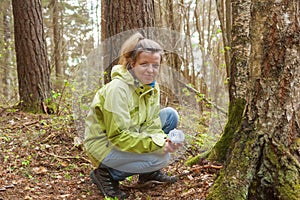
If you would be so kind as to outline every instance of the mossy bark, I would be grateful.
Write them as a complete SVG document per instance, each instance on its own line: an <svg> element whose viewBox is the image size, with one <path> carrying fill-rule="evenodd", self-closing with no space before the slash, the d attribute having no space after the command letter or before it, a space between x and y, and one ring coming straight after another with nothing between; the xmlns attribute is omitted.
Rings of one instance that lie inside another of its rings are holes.
<svg viewBox="0 0 300 200"><path fill-rule="evenodd" d="M232 145L233 139L235 138L235 134L239 128L242 120L242 115L246 104L245 100L241 99L237 99L232 102L230 102L229 109L228 121L225 127L224 132L222 136L218 142L216 144L209 154L208 160L212 160L217 161L223 163L226 159L227 154L231 151L230 149Z"/></svg>
<svg viewBox="0 0 300 200"><path fill-rule="evenodd" d="M244 200L248 199L253 200L260 199L265 200L300 200L300 122L297 115L300 107L300 51L299 46L300 32L298 7L300 3L296 0L286 1L279 1L275 4L270 1L252 1L251 9L251 51L249 59L249 77L247 102L240 125L232 141L232 151L227 158L223 168L208 195L207 200L225 199Z"/></svg>
<svg viewBox="0 0 300 200"><path fill-rule="evenodd" d="M249 32L250 16L250 5L251 0L237 0L232 2L232 33L235 37L232 37L231 45L231 57L229 87L229 96L230 104L229 102L228 120L221 138L216 144L211 151L208 159L216 161L223 163L226 159L226 157L230 155L232 147L234 143L233 139L238 137L237 132L239 130L242 119L242 116L245 108L248 88L247 82L249 79L249 70L248 66L250 50Z"/></svg>
<svg viewBox="0 0 300 200"><path fill-rule="evenodd" d="M210 193L207 198L207 200L225 199L231 200L262 199L270 199L275 200L279 199L286 200L300 200L300 169L298 152L300 147L299 144L290 143L290 145L284 145L283 142L273 137L275 133L271 130L272 134L266 134L266 128L257 123L260 120L256 120L249 124L249 118L247 118L242 121L241 130L237 133L241 136L239 140L235 145L231 155L213 186ZM300 132L299 126L295 126L293 130ZM285 123L283 119L281 125Z"/></svg>

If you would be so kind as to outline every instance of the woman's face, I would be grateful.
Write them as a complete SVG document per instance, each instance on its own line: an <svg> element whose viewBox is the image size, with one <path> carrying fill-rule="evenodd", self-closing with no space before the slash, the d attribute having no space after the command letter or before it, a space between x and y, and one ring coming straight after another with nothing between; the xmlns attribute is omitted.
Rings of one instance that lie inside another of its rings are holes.
<svg viewBox="0 0 300 200"><path fill-rule="evenodd" d="M139 54L135 63L132 63L132 69L136 77L141 83L145 84L149 84L153 82L156 78L159 73L159 72L161 57L160 53L143 52Z"/></svg>

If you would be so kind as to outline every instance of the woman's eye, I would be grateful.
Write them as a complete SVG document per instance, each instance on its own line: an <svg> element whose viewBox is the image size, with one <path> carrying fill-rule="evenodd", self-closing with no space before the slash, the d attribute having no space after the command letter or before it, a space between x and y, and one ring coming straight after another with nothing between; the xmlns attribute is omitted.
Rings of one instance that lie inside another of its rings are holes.
<svg viewBox="0 0 300 200"><path fill-rule="evenodd" d="M154 64L144 63L146 64L141 64L141 66L147 68L151 66L152 68L157 69L158 69L160 65L158 64Z"/></svg>
<svg viewBox="0 0 300 200"><path fill-rule="evenodd" d="M158 64L152 64L152 67L156 69L158 69L160 65Z"/></svg>

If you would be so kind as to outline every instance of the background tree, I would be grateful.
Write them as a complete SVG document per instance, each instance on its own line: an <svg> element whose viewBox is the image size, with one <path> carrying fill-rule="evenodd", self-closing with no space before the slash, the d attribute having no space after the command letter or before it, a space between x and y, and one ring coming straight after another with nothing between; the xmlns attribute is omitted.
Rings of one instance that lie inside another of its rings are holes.
<svg viewBox="0 0 300 200"><path fill-rule="evenodd" d="M244 7L238 7L246 13L250 12L249 19L249 39L245 38L243 48L248 50L248 43L252 46L248 56L241 60L239 56L231 59L235 59L231 66L236 66L235 70L231 70L231 78L238 83L244 83L247 87L239 87L235 84L232 91L233 96L240 98L246 105L231 102L232 107L240 107L240 112L244 111L242 117L238 116L237 120L241 122L239 126L235 127L234 141L231 145L232 151L228 156L223 170L214 185L207 199L278 199L295 200L300 198L300 121L297 115L300 107L299 101L300 97L300 65L299 34L300 30L299 21L299 1L282 1L275 3L268 1L252 1L245 2ZM237 7L242 4L233 4L233 13ZM242 76L238 80L237 77L241 72ZM244 65L238 64L244 60ZM233 38L237 37L233 31Z"/></svg>
<svg viewBox="0 0 300 200"><path fill-rule="evenodd" d="M22 110L34 112L39 112L43 111L45 101L50 97L50 70L47 57L46 46L43 29L43 21L41 5L39 0L23 0L25 1L12 0L14 20L15 40L18 78L19 84L20 106Z"/></svg>
<svg viewBox="0 0 300 200"><path fill-rule="evenodd" d="M56 79L55 83L55 87L57 90L61 90L63 86L64 69L63 68L61 64L61 55L62 51L61 44L61 33L62 27L59 25L61 24L59 19L61 19L60 16L60 8L58 0L52 0L50 4L52 5L52 19L53 35L53 39L54 47L53 52L55 71L55 75Z"/></svg>
<svg viewBox="0 0 300 200"><path fill-rule="evenodd" d="M216 7L222 33L222 37L223 41L225 59L227 76L229 79L230 75L230 53L231 43L232 37L231 39L232 21L232 17L233 19L232 12L232 7L231 0L216 0L217 7L216 5ZM235 4L239 3L243 3L241 2L239 2L233 1ZM236 13L238 14L238 9ZM238 16L236 15L236 17L240 17ZM245 17L244 15L243 18Z"/></svg>
<svg viewBox="0 0 300 200"><path fill-rule="evenodd" d="M5 99L9 102L13 97L14 93L12 92L13 88L16 84L16 80L13 75L15 70L13 69L15 69L13 65L14 55L12 51L13 47L12 27L12 19L11 15L12 15L11 5L9 1L2 1L0 2L2 13L1 11L0 17L1 15L1 25L0 25L2 32L3 30L2 38L0 42L0 67L0 75L1 73L0 85L2 86L0 89L0 98L1 96L5 97L0 99Z"/></svg>
<svg viewBox="0 0 300 200"><path fill-rule="evenodd" d="M55 84L54 85L55 92L62 92L64 81L69 80L75 66L84 61L91 50L97 46L98 35L93 29L98 26L98 22L95 20L98 16L94 14L98 11L95 9L99 8L98 1L92 1L94 2L83 0L73 1L43 0L42 3L46 37L48 57L50 62L51 78Z"/></svg>
<svg viewBox="0 0 300 200"><path fill-rule="evenodd" d="M153 0L146 0L142 1L136 0L125 0L115 1L103 0L102 3L102 27L101 32L102 40L106 42L103 48L104 54L104 63L106 74L105 78L105 82L110 81L110 72L113 65L118 61L118 57L120 48L123 41L118 41L123 39L116 34L134 29L149 27L154 27L154 7ZM107 41L114 36L114 42ZM141 33L144 34L147 38L147 33Z"/></svg>

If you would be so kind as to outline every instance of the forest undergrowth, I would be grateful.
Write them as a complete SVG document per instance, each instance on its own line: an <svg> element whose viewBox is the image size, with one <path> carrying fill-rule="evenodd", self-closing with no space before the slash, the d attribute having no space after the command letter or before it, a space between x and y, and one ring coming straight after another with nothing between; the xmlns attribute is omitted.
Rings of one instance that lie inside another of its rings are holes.
<svg viewBox="0 0 300 200"><path fill-rule="evenodd" d="M89 174L93 167L87 158L81 146L76 141L78 134L71 115L55 115L35 114L25 113L13 108L0 108L0 152L0 200L16 200L23 199L27 200L36 199L105 199L100 193L95 185L90 182ZM219 171L221 166L202 160L191 166L186 166L185 163L189 157L198 155L198 153L202 151L201 146L203 142L207 126L205 119L199 119L199 116L190 114L186 109L179 109L182 123L177 127L184 131L187 135L194 135L190 138L187 138L187 143L181 151L173 155L170 165L162 170L170 174L178 176L178 180L175 184L155 185L149 185L146 187L140 187L136 184L137 176L130 177L121 183L121 189L129 194L128 199L177 199L194 199L204 200L208 190L212 184Z"/></svg>

